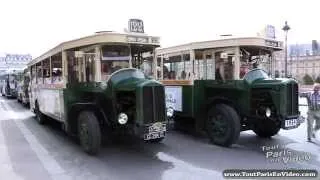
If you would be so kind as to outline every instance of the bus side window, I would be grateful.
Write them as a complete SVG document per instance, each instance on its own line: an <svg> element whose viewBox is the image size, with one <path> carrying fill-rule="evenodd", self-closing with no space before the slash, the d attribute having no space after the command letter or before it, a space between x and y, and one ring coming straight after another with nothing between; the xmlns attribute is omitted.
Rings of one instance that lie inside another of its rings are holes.
<svg viewBox="0 0 320 180"><path fill-rule="evenodd" d="M68 82L73 83L77 83L79 82L77 66L76 62L76 58L72 55L70 53L67 57L68 67Z"/></svg>
<svg viewBox="0 0 320 180"><path fill-rule="evenodd" d="M52 63L51 68L52 66L52 83L61 83L62 81L62 58L61 53L57 53L59 54L52 56L51 63Z"/></svg>
<svg viewBox="0 0 320 180"><path fill-rule="evenodd" d="M36 80L36 68L34 64L31 68L31 83L34 84L35 84Z"/></svg>
<svg viewBox="0 0 320 180"><path fill-rule="evenodd" d="M38 84L42 84L43 83L42 74L42 67L41 62L40 62L36 64L36 83Z"/></svg>
<svg viewBox="0 0 320 180"><path fill-rule="evenodd" d="M90 82L94 81L94 77L95 73L94 64L95 66L94 56L90 55L86 55L85 58L85 68L86 78L86 82Z"/></svg>
<svg viewBox="0 0 320 180"><path fill-rule="evenodd" d="M164 65L163 68L163 79L168 79L169 77L169 71L166 65Z"/></svg>
<svg viewBox="0 0 320 180"><path fill-rule="evenodd" d="M44 83L47 84L51 84L50 68L50 59L48 58L49 59L45 59L43 62L43 73Z"/></svg>

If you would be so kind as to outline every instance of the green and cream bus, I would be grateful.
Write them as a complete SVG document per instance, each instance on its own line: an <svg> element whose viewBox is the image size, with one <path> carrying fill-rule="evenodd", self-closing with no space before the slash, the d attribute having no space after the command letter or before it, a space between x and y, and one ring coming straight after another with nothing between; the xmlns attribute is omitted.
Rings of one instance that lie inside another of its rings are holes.
<svg viewBox="0 0 320 180"><path fill-rule="evenodd" d="M273 78L275 71L274 53L283 49L282 42L274 39L270 39L259 37L233 37L217 40L196 42L170 47L157 49L154 61L158 66L153 68L159 72L154 75L165 85L166 103L168 110L168 116L174 119L176 129L191 130L200 134L206 134L214 144L225 146L229 146L237 142L239 135L241 131L252 130L260 137L270 137L276 135L280 129L290 129L297 128L304 120L300 115L298 107L298 84L294 79L288 78Z"/></svg>
<svg viewBox="0 0 320 180"><path fill-rule="evenodd" d="M69 134L78 137L85 152L89 154L97 154L101 144L101 139L106 136L116 135L125 133L142 139L147 142L159 142L165 137L166 129L166 115L164 91L164 86L159 82L146 75L143 71L144 67L143 61L145 54L154 54L155 48L159 47L159 37L151 36L144 33L142 20L132 19L129 22L129 30L124 33L105 31L96 33L90 36L64 42L35 59L28 64L31 76L30 91L30 108L36 115L38 122L42 124L50 117L62 123L64 130Z"/></svg>

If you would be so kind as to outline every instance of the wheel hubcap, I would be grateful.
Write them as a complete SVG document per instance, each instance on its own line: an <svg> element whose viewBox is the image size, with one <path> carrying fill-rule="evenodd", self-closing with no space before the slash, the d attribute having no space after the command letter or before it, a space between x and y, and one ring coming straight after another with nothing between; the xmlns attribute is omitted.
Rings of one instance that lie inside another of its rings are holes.
<svg viewBox="0 0 320 180"><path fill-rule="evenodd" d="M80 136L81 144L85 147L87 148L88 146L88 137L89 139L88 134L89 134L87 125L83 123L80 125Z"/></svg>
<svg viewBox="0 0 320 180"><path fill-rule="evenodd" d="M211 124L213 132L212 132L214 136L218 137L222 137L225 136L228 126L227 127L227 122L224 117L224 116L220 115L222 114L218 114L216 115L211 117Z"/></svg>

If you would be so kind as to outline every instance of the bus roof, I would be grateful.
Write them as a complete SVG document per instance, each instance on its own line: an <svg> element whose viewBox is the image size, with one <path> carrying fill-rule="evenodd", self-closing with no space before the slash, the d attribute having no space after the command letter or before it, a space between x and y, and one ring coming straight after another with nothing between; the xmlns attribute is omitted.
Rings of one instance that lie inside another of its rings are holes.
<svg viewBox="0 0 320 180"><path fill-rule="evenodd" d="M38 57L34 59L28 63L28 67L39 62L64 50L68 50L72 49L76 50L80 48L89 46L91 45L107 43L123 43L134 44L149 45L160 46L160 38L156 36L148 36L147 34L141 33L134 33L130 32L126 33L120 33L109 31L101 31L89 36L87 36L72 40L64 42L63 42L57 46Z"/></svg>
<svg viewBox="0 0 320 180"><path fill-rule="evenodd" d="M253 47L262 48L260 47L268 48L271 50L275 51L279 51L283 50L283 42L278 40L262 38L260 37L239 37L237 38L230 38L215 40L208 41L194 42L189 43L176 46L169 47L163 48L158 48L157 50L157 54L159 55L163 54L167 54L186 51L193 50L207 49L211 49L229 47L240 47L244 46L249 47Z"/></svg>

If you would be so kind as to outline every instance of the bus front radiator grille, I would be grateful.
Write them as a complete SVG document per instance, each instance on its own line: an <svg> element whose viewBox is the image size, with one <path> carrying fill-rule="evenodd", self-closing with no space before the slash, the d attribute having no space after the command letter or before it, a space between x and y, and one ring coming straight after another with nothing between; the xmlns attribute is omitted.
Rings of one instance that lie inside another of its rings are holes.
<svg viewBox="0 0 320 180"><path fill-rule="evenodd" d="M153 98L154 96L154 107L155 119L156 117L155 121L165 121L166 117L165 116L166 109L165 111L165 96L164 87L162 86L155 86L154 89Z"/></svg>
<svg viewBox="0 0 320 180"><path fill-rule="evenodd" d="M288 84L287 87L287 115L297 115L298 113L298 86L295 82L295 84Z"/></svg>
<svg viewBox="0 0 320 180"><path fill-rule="evenodd" d="M153 105L153 91L152 87L145 86L144 88L143 86L143 97L142 95L143 101L143 110L142 108L143 114L143 119L145 124L147 124L152 123L154 118L153 113L154 108Z"/></svg>

